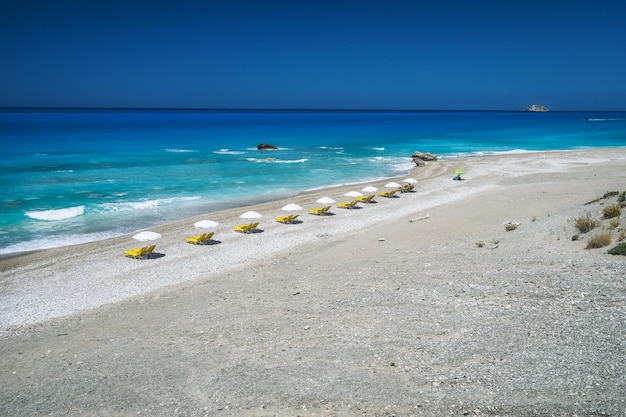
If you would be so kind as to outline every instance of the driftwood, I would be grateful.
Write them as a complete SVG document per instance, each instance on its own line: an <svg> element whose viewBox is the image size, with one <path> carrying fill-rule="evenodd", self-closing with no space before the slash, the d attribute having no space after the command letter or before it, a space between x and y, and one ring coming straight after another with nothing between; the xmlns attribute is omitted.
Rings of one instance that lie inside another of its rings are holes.
<svg viewBox="0 0 626 417"><path fill-rule="evenodd" d="M429 218L429 214L428 212L425 216L414 218L409 220L409 222L413 222L422 220L427 219Z"/></svg>

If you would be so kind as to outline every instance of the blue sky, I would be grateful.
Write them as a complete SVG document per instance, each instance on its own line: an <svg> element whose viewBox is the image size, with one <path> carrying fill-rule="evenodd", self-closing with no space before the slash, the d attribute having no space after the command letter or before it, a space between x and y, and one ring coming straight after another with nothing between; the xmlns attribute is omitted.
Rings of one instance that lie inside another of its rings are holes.
<svg viewBox="0 0 626 417"><path fill-rule="evenodd" d="M314 1L236 1L117 1L43 1L19 0L0 5L0 107L14 107L315 108L345 109L488 110L517 110L538 102L554 110L626 110L626 1L419 1L318 0Z"/></svg>

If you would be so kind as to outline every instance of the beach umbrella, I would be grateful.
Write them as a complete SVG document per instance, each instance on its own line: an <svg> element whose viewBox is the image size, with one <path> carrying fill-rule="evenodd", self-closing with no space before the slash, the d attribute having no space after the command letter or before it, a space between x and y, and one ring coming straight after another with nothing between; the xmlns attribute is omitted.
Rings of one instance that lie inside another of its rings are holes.
<svg viewBox="0 0 626 417"><path fill-rule="evenodd" d="M406 179L402 181L410 184L412 184L419 182L413 178L406 178Z"/></svg>
<svg viewBox="0 0 626 417"><path fill-rule="evenodd" d="M207 229L211 228L219 226L218 225L218 223L214 221L210 220L202 220L195 223L194 224L195 227L198 228Z"/></svg>
<svg viewBox="0 0 626 417"><path fill-rule="evenodd" d="M289 211L297 211L302 209L302 207L296 204L292 203L291 203L282 207L282 210Z"/></svg>
<svg viewBox="0 0 626 417"><path fill-rule="evenodd" d="M336 202L335 200L329 197L323 197L315 201L318 203L325 204L332 204Z"/></svg>
<svg viewBox="0 0 626 417"><path fill-rule="evenodd" d="M150 231L143 231L133 236L134 239L141 241L147 241L156 240L162 237L159 233L158 233Z"/></svg>
<svg viewBox="0 0 626 417"><path fill-rule="evenodd" d="M390 188L399 188L402 186L396 182L391 182L387 184L386 183L385 187Z"/></svg>
<svg viewBox="0 0 626 417"><path fill-rule="evenodd" d="M247 211L240 216L240 218L249 219L254 219L263 217L263 215L257 212L253 211Z"/></svg>
<svg viewBox="0 0 626 417"><path fill-rule="evenodd" d="M358 197L364 195L360 192L356 191L351 191L346 193L343 195L350 197Z"/></svg>
<svg viewBox="0 0 626 417"><path fill-rule="evenodd" d="M364 188L361 191L369 193L374 192L375 192L379 189L376 187L372 186L368 186Z"/></svg>
<svg viewBox="0 0 626 417"><path fill-rule="evenodd" d="M458 175L465 174L465 171L461 169L458 169L454 171L454 174Z"/></svg>

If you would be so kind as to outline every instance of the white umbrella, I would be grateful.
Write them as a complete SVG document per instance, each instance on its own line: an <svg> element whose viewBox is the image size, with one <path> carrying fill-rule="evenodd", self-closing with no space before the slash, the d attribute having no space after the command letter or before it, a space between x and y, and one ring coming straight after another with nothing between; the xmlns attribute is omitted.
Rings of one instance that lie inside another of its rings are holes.
<svg viewBox="0 0 626 417"><path fill-rule="evenodd" d="M316 202L323 204L332 204L336 202L335 200L329 197L323 197L319 199Z"/></svg>
<svg viewBox="0 0 626 417"><path fill-rule="evenodd" d="M364 195L360 192L356 191L351 191L346 193L343 195L350 197L358 197Z"/></svg>
<svg viewBox="0 0 626 417"><path fill-rule="evenodd" d="M240 218L248 219L259 218L263 217L263 215L257 212L253 211L247 211L240 216Z"/></svg>
<svg viewBox="0 0 626 417"><path fill-rule="evenodd" d="M302 207L296 204L292 203L290 204L288 204L283 207L282 206L282 210L289 211L297 211L302 209Z"/></svg>
<svg viewBox="0 0 626 417"><path fill-rule="evenodd" d="M211 228L219 226L218 225L218 223L214 221L210 220L202 220L195 223L194 224L195 227L198 228L207 229Z"/></svg>
<svg viewBox="0 0 626 417"><path fill-rule="evenodd" d="M410 184L412 184L419 182L413 178L406 178L406 179L402 181Z"/></svg>
<svg viewBox="0 0 626 417"><path fill-rule="evenodd" d="M368 186L364 188L360 191L371 193L371 192L375 192L379 189L377 188L372 186Z"/></svg>
<svg viewBox="0 0 626 417"><path fill-rule="evenodd" d="M150 231L143 231L133 236L134 239L141 241L148 241L155 240L161 238L161 235L158 233Z"/></svg>
<svg viewBox="0 0 626 417"><path fill-rule="evenodd" d="M386 183L385 187L390 188L400 188L401 186L401 185L395 182L391 182L387 184Z"/></svg>

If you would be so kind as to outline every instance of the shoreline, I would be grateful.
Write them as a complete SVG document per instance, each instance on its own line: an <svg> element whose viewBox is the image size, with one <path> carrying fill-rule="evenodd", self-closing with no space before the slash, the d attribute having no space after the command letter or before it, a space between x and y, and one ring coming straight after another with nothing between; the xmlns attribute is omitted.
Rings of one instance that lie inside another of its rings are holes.
<svg viewBox="0 0 626 417"><path fill-rule="evenodd" d="M69 315L118 302L169 286L204 279L209 276L244 268L259 261L316 241L340 239L342 234L371 228L380 223L394 222L389 214L403 218L425 215L430 210L501 187L502 180L515 182L515 178L550 173L562 173L576 166L595 161L586 156L626 157L626 148L486 156L432 162L423 167L417 167L407 176L417 179L416 192L404 194L399 198L389 199L377 196L377 204L363 205L359 210L346 210L335 207L338 202L352 200L342 195L349 190L359 190L366 185L376 185L381 192L388 180L344 185L305 191L291 197L194 216L151 228L164 237L154 242L160 258L141 261L125 258L121 253L132 247L145 246L144 242L137 242L127 235L92 242L25 253L8 258L0 258L0 281L3 287L14 287L23 293L16 300L3 297L0 318L0 327L4 330ZM186 244L184 238L201 233L192 226L194 222L208 217L220 223L213 231L220 244L196 247ZM92 289L92 283L84 280L93 267L80 259L85 257L111 273L125 287L122 291L107 283L101 272L97 274L105 291L98 296L86 296ZM249 209L263 214L260 227L264 232L248 236L233 232L231 225L248 222L238 216ZM302 224L286 225L277 223L274 218L285 213L280 210L281 206L292 202L302 205L303 210L298 212L303 220ZM331 210L336 215L323 217L309 215L307 210L320 204L314 202L321 196L330 196L337 201ZM59 299L51 301L48 293L58 293L61 288L68 293L75 291L85 294L75 306ZM9 318L18 315L26 298L36 304L54 306L48 311L31 312L20 319ZM51 264L51 259L77 268L68 270L64 277L57 276ZM455 167L469 166L462 182L451 181ZM183 277L167 277L182 262ZM210 267L203 269L201 264L204 257L217 258ZM30 292L20 289L26 284L14 278L28 278ZM127 280L138 280L137 284L129 284ZM159 280L151 279L152 274L160 276ZM524 161L539 164L530 167ZM49 272L41 277L39 270ZM50 282L51 288L46 288L46 281ZM594 163L602 163L603 157ZM166 268L159 272L160 265Z"/></svg>
<svg viewBox="0 0 626 417"><path fill-rule="evenodd" d="M15 262L0 262L0 379L0 415L241 416L246 417L430 415L623 415L626 411L626 329L626 257L606 254L606 248L585 250L587 235L573 241L575 217L601 213L605 200L587 204L609 191L625 191L626 149L482 157L467 163L465 181L451 180L457 162L432 163L414 172L417 191L354 210L333 209L335 216L319 217L300 212L303 224L283 225L273 220L285 202L295 202L308 209L324 191L206 215L220 223L214 236L222 243L208 246L185 245L184 237L194 234L193 223L202 215L153 229L164 235L154 251L165 255L141 262L121 255L135 243L128 237L39 252ZM250 209L262 212L261 233L245 235L234 232L231 226L240 222L239 213ZM515 231L506 231L503 224L512 221L521 223ZM356 187L346 186L329 196L335 198Z"/></svg>

